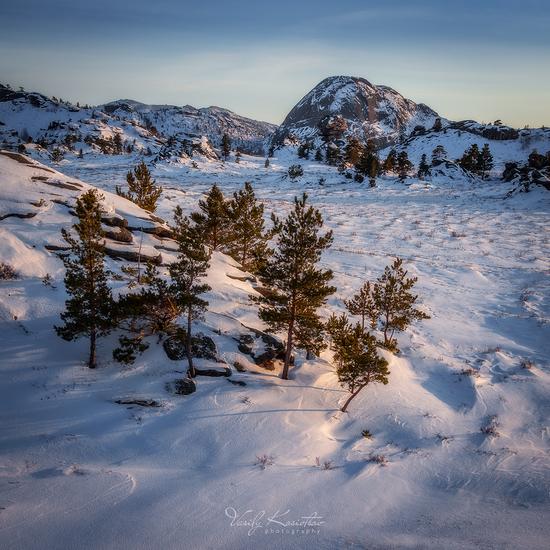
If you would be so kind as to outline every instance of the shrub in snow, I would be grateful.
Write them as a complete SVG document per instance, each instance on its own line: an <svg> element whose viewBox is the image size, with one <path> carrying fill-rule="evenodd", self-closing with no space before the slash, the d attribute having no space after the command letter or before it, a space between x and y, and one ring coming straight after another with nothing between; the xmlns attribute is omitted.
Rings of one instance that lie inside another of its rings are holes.
<svg viewBox="0 0 550 550"><path fill-rule="evenodd" d="M15 270L11 265L1 262L0 263L0 280L8 280L15 279L17 278L17 274Z"/></svg>
<svg viewBox="0 0 550 550"><path fill-rule="evenodd" d="M369 457L369 462L372 462L380 465L383 466L387 465L388 461L385 455L379 454L371 454Z"/></svg>
<svg viewBox="0 0 550 550"><path fill-rule="evenodd" d="M265 470L267 466L270 466L274 464L274 457L270 455L264 454L263 455L257 456L256 455L256 460L255 465L257 465L263 470Z"/></svg>
<svg viewBox="0 0 550 550"><path fill-rule="evenodd" d="M294 164L296 165L291 165L288 170L288 176L293 180L303 176L304 172L302 166L298 164Z"/></svg>
<svg viewBox="0 0 550 550"><path fill-rule="evenodd" d="M316 467L320 468L322 470L331 470L335 468L335 467L332 460L323 461L322 464L319 457L316 457L315 461L316 463Z"/></svg>
<svg viewBox="0 0 550 550"><path fill-rule="evenodd" d="M523 360L521 364L521 367L525 369L531 369L536 365L530 360Z"/></svg>
<svg viewBox="0 0 550 550"><path fill-rule="evenodd" d="M367 439L371 439L372 438L372 434L371 433L368 429L363 429L361 433L362 436Z"/></svg>
<svg viewBox="0 0 550 550"><path fill-rule="evenodd" d="M480 428L480 431L485 434L492 437L498 437L500 434L497 429L499 427L498 418L496 415L490 417L485 425Z"/></svg>

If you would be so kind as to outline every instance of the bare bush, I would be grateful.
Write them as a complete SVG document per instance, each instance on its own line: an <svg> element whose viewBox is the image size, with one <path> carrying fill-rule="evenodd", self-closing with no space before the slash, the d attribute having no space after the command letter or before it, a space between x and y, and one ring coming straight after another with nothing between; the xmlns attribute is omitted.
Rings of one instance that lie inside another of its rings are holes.
<svg viewBox="0 0 550 550"><path fill-rule="evenodd" d="M331 470L335 468L335 467L332 460L328 460L321 462L319 457L316 457L315 461L316 465L316 467L320 468L322 470Z"/></svg>
<svg viewBox="0 0 550 550"><path fill-rule="evenodd" d="M379 454L371 454L369 457L368 461L374 463L378 464L382 466L386 466L388 464L388 460L385 455Z"/></svg>
<svg viewBox="0 0 550 550"><path fill-rule="evenodd" d="M480 431L486 435L493 437L499 437L500 435L497 429L499 427L498 418L495 414L494 416L489 417L488 421L485 425L480 428Z"/></svg>
<svg viewBox="0 0 550 550"><path fill-rule="evenodd" d="M274 457L270 455L264 454L263 455L257 456L256 455L256 460L255 465L257 465L263 470L265 470L267 466L270 466L274 464Z"/></svg>
<svg viewBox="0 0 550 550"><path fill-rule="evenodd" d="M0 262L0 280L12 280L17 278L17 273L14 268L10 265L2 262Z"/></svg>

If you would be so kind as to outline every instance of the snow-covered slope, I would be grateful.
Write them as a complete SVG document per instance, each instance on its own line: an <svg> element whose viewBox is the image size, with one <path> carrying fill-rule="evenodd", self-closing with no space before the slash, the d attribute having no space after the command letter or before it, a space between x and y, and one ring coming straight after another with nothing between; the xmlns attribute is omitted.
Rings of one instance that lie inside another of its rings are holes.
<svg viewBox="0 0 550 550"><path fill-rule="evenodd" d="M199 377L196 393L176 397L168 388L186 370L183 362L169 360L156 339L132 367L122 367L110 358L116 335L100 340L98 370L84 367L86 341L63 342L53 332L65 299L62 264L56 255L61 229L74 222L70 206L88 184L21 156L0 154L0 261L12 263L20 278L0 282L0 449L0 546L11 550L66 549L222 548L227 549L443 548L452 550L546 548L550 531L548 517L550 475L548 465L549 370L548 195L543 189L505 199L506 185L493 182L409 182L408 186L383 177L375 190L342 178L335 168L304 162L305 175L296 183L284 177L291 160L280 151L265 170L261 159L245 156L240 164L223 165L199 159L197 167L157 165L155 176L166 190L158 214L167 219L176 203L189 213L207 187L216 181L227 195L250 179L269 210L284 216L295 194L306 190L334 233L335 243L322 262L333 269L338 293L323 312L342 311L342 302L367 278L376 278L395 254L405 258L410 273L419 276L418 293L431 318L400 337L401 356L388 356L391 372L389 385L364 389L345 416L336 411L347 396L336 381L329 351L309 362L300 351L290 381L279 380L277 372L263 370L239 349L238 337L262 326L247 296L255 290L234 262L218 252L211 257L209 312L197 328L215 340L218 361L197 360L200 367L232 369L230 378ZM142 247L170 262L171 239L157 234L166 226L129 202L110 193L112 164L98 164L94 181L103 189L108 218L126 219L135 242L123 246L129 251L143 238ZM157 407L119 404L115 401L137 398L155 400ZM117 273L125 262L109 257L109 267ZM113 287L124 289L125 281L112 280ZM41 279L47 272L53 280L46 286ZM480 430L495 425L494 436ZM266 455L264 470L256 457ZM237 360L247 372L232 368ZM367 428L373 439L360 435Z"/></svg>
<svg viewBox="0 0 550 550"><path fill-rule="evenodd" d="M228 110L215 107L196 109L190 106L180 107L168 105L146 105L132 100L121 100L95 107L75 105L39 94L12 90L0 84L0 145L14 149L22 145L31 153L35 153L45 159L55 146L70 156L82 149L84 154L124 154L130 152L147 153L155 160L189 157L196 153L214 158L216 154L213 148L220 146L222 136L225 132L230 136L233 148L256 154L263 154L264 146L276 127L268 123L256 121L240 116ZM112 141L116 136L119 141L118 148ZM32 144L42 144L42 149Z"/></svg>
<svg viewBox="0 0 550 550"><path fill-rule="evenodd" d="M300 140L312 140L327 133L327 127L333 122L335 117L339 117L343 123L343 136L353 135L365 140L372 137L379 146L396 143L401 135L407 135L418 125L432 127L438 114L425 105L415 103L387 86L375 86L363 78L343 76L327 77L300 100L287 116L275 134L273 140L274 145L282 145L286 139L294 137Z"/></svg>

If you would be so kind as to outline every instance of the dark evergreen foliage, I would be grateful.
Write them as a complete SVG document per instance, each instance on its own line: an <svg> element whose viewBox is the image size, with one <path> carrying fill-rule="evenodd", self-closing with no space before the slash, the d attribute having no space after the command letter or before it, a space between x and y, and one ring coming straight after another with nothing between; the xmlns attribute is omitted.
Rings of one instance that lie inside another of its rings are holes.
<svg viewBox="0 0 550 550"><path fill-rule="evenodd" d="M102 197L96 189L90 189L77 199L75 210L78 221L73 227L76 237L64 228L61 235L70 247L70 254L62 257L66 272L64 282L69 298L65 304L66 310L60 315L64 325L60 327L55 327L57 334L66 340L70 341L83 336L89 338L89 348L88 367L96 368L96 341L98 337L108 334L114 325L113 312L113 301L110 288L107 283L107 273L105 269L104 246L101 227Z"/></svg>

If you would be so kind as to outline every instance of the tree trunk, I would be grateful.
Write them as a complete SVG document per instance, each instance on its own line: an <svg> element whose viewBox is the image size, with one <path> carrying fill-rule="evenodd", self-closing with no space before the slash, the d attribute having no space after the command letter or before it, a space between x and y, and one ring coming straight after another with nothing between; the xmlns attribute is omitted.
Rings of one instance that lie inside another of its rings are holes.
<svg viewBox="0 0 550 550"><path fill-rule="evenodd" d="M92 329L90 333L90 339L89 356L88 367L92 369L97 367L96 366L96 330Z"/></svg>
<svg viewBox="0 0 550 550"><path fill-rule="evenodd" d="M292 348L293 330L294 320L292 320L289 325L287 337L287 342L285 355L285 359L282 373L281 378L288 381L288 377L290 362L291 360Z"/></svg>
<svg viewBox="0 0 550 550"><path fill-rule="evenodd" d="M356 397L361 390L365 387L365 385L361 385L356 391L352 393L340 410L342 412L346 412L347 408L352 400Z"/></svg>
<svg viewBox="0 0 550 550"><path fill-rule="evenodd" d="M189 377L194 378L196 375L195 369L193 364L192 351L192 336L191 332L192 326L192 310L190 306L188 310L187 323L186 350L188 362L188 373Z"/></svg>

